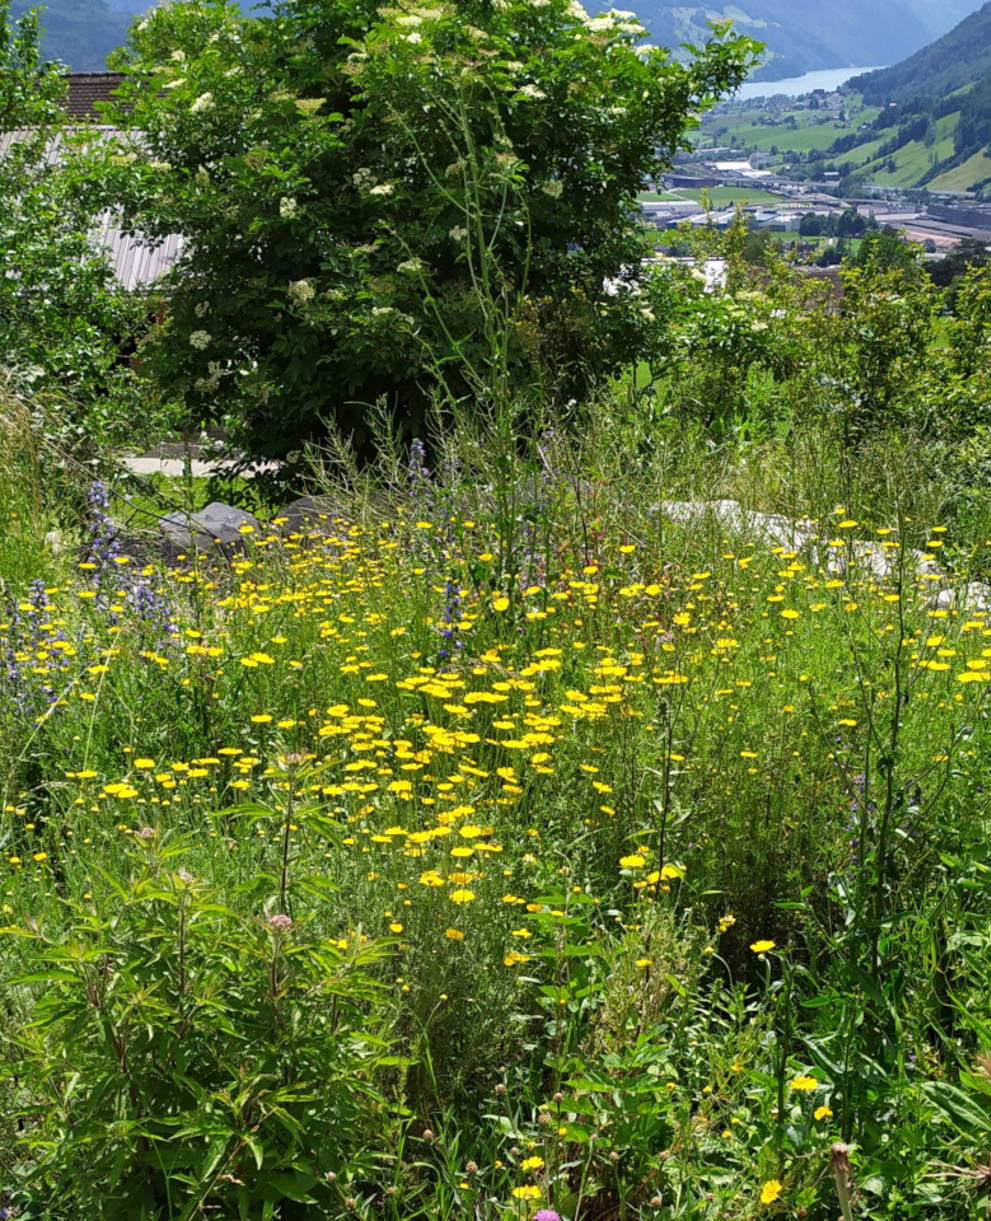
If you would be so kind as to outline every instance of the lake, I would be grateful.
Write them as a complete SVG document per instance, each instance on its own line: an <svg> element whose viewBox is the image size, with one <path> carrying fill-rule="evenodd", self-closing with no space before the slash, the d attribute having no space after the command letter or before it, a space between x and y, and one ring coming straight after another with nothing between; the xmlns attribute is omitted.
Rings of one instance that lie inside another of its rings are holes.
<svg viewBox="0 0 991 1221"><path fill-rule="evenodd" d="M820 89L830 92L838 88L852 77L878 69L871 67L846 67L811 71L801 76L774 81L746 82L733 96L732 100L747 100L759 97L767 97L782 94L795 97Z"/></svg>

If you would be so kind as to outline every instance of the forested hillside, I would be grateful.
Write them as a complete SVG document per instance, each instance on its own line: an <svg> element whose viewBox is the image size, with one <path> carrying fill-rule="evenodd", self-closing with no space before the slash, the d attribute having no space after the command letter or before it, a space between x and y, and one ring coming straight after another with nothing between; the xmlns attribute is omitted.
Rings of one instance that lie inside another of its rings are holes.
<svg viewBox="0 0 991 1221"><path fill-rule="evenodd" d="M905 103L921 97L940 98L991 75L991 1L966 18L945 35L894 66L855 78L849 85L863 94L865 101L874 104L886 104L891 101Z"/></svg>
<svg viewBox="0 0 991 1221"><path fill-rule="evenodd" d="M876 118L856 132L840 137L824 154L825 167L837 169L846 183L854 188L865 181L900 187L927 187L937 190L985 190L991 187L991 3L986 4L947 35L890 69L855 78L848 84L870 104L882 108Z"/></svg>
<svg viewBox="0 0 991 1221"><path fill-rule="evenodd" d="M751 0L744 6L730 3L695 7L672 0L646 0L633 6L656 42L669 46L702 41L710 34L706 23L718 18L732 19L737 30L767 43L763 67L754 75L758 79L778 79L816 69L856 65L889 64L910 54L947 31L975 8L973 0L873 0L866 4L856 0L836 0L830 6L799 0L784 5L780 0Z"/></svg>
<svg viewBox="0 0 991 1221"><path fill-rule="evenodd" d="M134 16L150 5L151 0L115 0L115 8L103 0L47 0L42 17L43 30L42 51L46 58L60 60L74 71L98 71L104 68L107 53L126 41L127 31ZM31 0L12 0L11 13L15 18L34 7L42 7Z"/></svg>

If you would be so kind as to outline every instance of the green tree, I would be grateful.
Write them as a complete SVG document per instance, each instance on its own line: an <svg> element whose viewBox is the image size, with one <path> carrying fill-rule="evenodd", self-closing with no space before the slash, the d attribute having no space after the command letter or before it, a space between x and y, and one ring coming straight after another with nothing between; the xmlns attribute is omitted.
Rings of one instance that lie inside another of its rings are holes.
<svg viewBox="0 0 991 1221"><path fill-rule="evenodd" d="M15 22L10 18L10 0L0 0L0 195L4 202L0 212L0 364L20 390L57 392L63 406L58 423L65 441L112 425L114 392L130 374L119 358L121 343L133 335L143 307L125 297L114 283L106 254L91 237L98 222L83 196L80 155L73 150L62 104L65 87L61 66L40 59L38 15L30 11Z"/></svg>
<svg viewBox="0 0 991 1221"><path fill-rule="evenodd" d="M284 457L333 421L361 442L368 405L384 396L412 428L439 385L450 402L536 388L570 399L633 357L653 326L637 269L650 244L638 219L637 193L681 145L696 114L747 75L757 44L720 30L690 64L671 63L666 51L637 45L645 31L628 13L589 17L574 0L469 0L411 8L380 8L371 0L286 0L273 15L246 19L229 0L194 0L154 11L135 27L129 51L117 63L131 73L116 110L117 122L139 133L142 155L119 185L131 222L155 237L180 230L189 240L172 280L170 313L160 336L158 368L170 390L182 394L206 419L230 414L236 442L250 454Z"/></svg>

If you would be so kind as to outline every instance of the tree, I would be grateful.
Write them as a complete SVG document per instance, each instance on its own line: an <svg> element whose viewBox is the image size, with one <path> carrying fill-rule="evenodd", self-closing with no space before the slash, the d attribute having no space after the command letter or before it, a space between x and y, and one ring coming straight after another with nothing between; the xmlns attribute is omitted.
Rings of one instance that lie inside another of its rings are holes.
<svg viewBox="0 0 991 1221"><path fill-rule="evenodd" d="M875 228L867 231L851 263L861 268L874 268L880 271L895 270L907 273L916 271L920 265L920 251L918 246L904 240L894 228L887 225L880 229Z"/></svg>
<svg viewBox="0 0 991 1221"><path fill-rule="evenodd" d="M0 213L0 366L21 390L58 392L63 440L105 429L112 422L108 408L112 389L127 373L117 365L121 338L132 334L138 307L115 289L107 259L90 237L96 220L84 200L62 105L65 86L61 65L40 59L38 17L31 11L13 23L10 18L10 0L0 0L0 193L3 203Z"/></svg>
<svg viewBox="0 0 991 1221"><path fill-rule="evenodd" d="M721 30L690 64L672 63L664 50L636 46L644 30L628 13L589 17L574 0L470 0L413 8L379 8L376 0L286 0L270 15L245 19L229 0L191 0L154 11L134 28L130 50L116 63L130 74L113 117L141 137L118 190L132 224L155 237L180 230L189 239L170 285L171 307L158 344L158 367L165 382L208 418L230 413L237 442L250 454L284 457L333 421L361 442L368 405L384 395L413 427L439 385L451 401L490 399L508 388L576 396L631 357L651 327L649 301L640 296L640 262L650 243L638 218L637 192L661 171L700 111L746 77L757 45Z"/></svg>

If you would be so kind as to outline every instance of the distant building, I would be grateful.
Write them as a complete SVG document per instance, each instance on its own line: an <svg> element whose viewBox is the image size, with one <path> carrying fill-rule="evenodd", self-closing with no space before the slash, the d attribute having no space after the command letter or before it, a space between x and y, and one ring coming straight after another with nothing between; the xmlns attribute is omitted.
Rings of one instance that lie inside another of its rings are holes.
<svg viewBox="0 0 991 1221"><path fill-rule="evenodd" d="M175 265L184 242L180 235L171 235L157 245L123 233L112 211L100 213L92 236L94 245L106 250L114 276L125 290L137 292L148 289ZM111 139L116 130L105 123L105 118L97 107L98 103L111 101L112 93L125 79L124 73L107 72L66 73L67 90L64 106L73 130L85 129L97 142ZM0 158L24 133L14 132L0 133ZM62 154L63 145L60 138L55 138L45 150L45 157L56 162Z"/></svg>
<svg viewBox="0 0 991 1221"><path fill-rule="evenodd" d="M75 122L95 121L103 123L103 117L96 107L97 102L111 102L113 91L125 80L125 74L117 72L85 72L66 74L68 89L65 105L65 109L69 117Z"/></svg>

